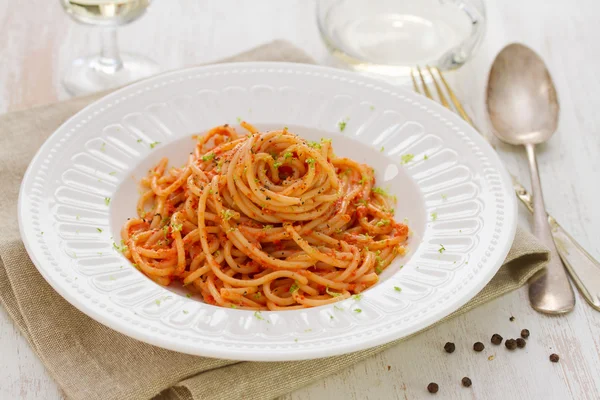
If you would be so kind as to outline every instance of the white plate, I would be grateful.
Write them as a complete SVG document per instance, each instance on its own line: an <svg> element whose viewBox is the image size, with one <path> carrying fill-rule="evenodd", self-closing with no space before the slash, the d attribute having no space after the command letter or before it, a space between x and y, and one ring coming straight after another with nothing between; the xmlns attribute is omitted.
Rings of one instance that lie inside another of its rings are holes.
<svg viewBox="0 0 600 400"><path fill-rule="evenodd" d="M20 232L28 252L41 274L66 300L91 317L124 334L158 346L190 354L232 359L266 361L307 359L341 354L379 345L423 329L450 314L478 293L498 270L512 243L516 225L516 203L507 173L493 150L474 130L455 115L421 96L351 73L321 67L279 63L245 63L194 68L162 75L125 88L92 104L66 122L44 144L31 163L22 183L19 202ZM263 128L288 126L306 138L332 137L336 154L350 156L375 167L378 183L398 195L397 218L407 218L414 234L410 239L410 254L392 264L382 275L382 280L360 298L306 310L261 313L262 320L249 311L219 308L179 295L148 280L112 247L112 237L119 241L121 223L135 212L136 182L161 156L167 155L178 165L194 147L190 135L224 123L235 124L240 117ZM401 166L401 155L414 154L412 161ZM345 130L340 132L338 122L347 121ZM151 150L149 143L161 142Z"/></svg>

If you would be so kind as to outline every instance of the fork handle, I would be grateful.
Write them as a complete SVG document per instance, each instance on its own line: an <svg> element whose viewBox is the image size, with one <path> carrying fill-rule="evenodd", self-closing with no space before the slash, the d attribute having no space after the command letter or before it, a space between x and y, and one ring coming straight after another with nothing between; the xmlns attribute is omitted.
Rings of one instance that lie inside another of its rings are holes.
<svg viewBox="0 0 600 400"><path fill-rule="evenodd" d="M551 233L558 253L569 273L582 295L593 308L600 311L600 263L593 258L586 250L582 248L572 236L566 232L552 216L548 215L548 221L551 229ZM513 183L513 187L517 196L530 212L534 211L532 197L523 185L518 181L514 175L511 175Z"/></svg>

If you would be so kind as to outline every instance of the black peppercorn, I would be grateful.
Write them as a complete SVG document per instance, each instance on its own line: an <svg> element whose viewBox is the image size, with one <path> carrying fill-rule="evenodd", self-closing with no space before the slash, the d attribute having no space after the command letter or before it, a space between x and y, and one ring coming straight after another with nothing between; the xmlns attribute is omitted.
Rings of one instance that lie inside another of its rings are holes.
<svg viewBox="0 0 600 400"><path fill-rule="evenodd" d="M508 319L512 322L516 319L514 318L516 317L512 316Z"/></svg>
<svg viewBox="0 0 600 400"><path fill-rule="evenodd" d="M427 389L430 393L437 393L439 389L439 388L438 384L432 382L428 384Z"/></svg>
<svg viewBox="0 0 600 400"><path fill-rule="evenodd" d="M515 339L509 339L505 341L505 345L507 349L512 350L516 349L517 347L517 343Z"/></svg>
<svg viewBox="0 0 600 400"><path fill-rule="evenodd" d="M525 339L527 339L530 335L530 333L528 329L523 329L521 332L521 337Z"/></svg>
<svg viewBox="0 0 600 400"><path fill-rule="evenodd" d="M463 386L465 387L469 387L473 384L472 383L471 379L467 377L463 377L461 381Z"/></svg>
<svg viewBox="0 0 600 400"><path fill-rule="evenodd" d="M549 358L551 362L554 362L555 363L559 361L559 357L558 355L553 353L554 354L551 354Z"/></svg>
<svg viewBox="0 0 600 400"><path fill-rule="evenodd" d="M526 345L526 341L522 338L517 338L516 341L517 347L520 348L524 348Z"/></svg>
<svg viewBox="0 0 600 400"><path fill-rule="evenodd" d="M477 343L474 343L473 348L475 351L479 352L483 351L485 347L483 343L479 342L475 342Z"/></svg>
<svg viewBox="0 0 600 400"><path fill-rule="evenodd" d="M455 344L451 342L447 342L444 346L445 351L448 353L453 353L455 350Z"/></svg>
<svg viewBox="0 0 600 400"><path fill-rule="evenodd" d="M496 345L498 345L502 343L503 339L503 337L498 334L493 334L493 336L491 338L491 342Z"/></svg>

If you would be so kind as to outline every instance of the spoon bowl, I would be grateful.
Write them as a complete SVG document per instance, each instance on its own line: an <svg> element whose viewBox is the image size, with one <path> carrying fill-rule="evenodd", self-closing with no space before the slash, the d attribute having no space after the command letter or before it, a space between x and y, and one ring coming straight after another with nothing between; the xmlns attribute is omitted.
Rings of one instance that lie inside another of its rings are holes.
<svg viewBox="0 0 600 400"><path fill-rule="evenodd" d="M514 145L537 144L547 141L557 129L559 110L559 105L553 82L543 60L531 49L523 45L515 43L507 46L499 53L494 62L490 72L487 90L487 105L490 118L495 134L503 141Z"/></svg>

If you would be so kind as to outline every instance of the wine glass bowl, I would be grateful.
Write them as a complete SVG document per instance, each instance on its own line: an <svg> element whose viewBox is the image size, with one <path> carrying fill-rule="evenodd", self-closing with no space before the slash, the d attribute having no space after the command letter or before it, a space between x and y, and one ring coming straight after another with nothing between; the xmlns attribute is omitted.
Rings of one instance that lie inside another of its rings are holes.
<svg viewBox="0 0 600 400"><path fill-rule="evenodd" d="M317 21L322 39L330 51L334 64L380 78L387 78L396 83L403 83L410 80L411 69L418 65L437 67L441 70L448 70L458 68L466 62L476 49L483 36L485 28L485 6L481 0L319 0L317 8Z"/></svg>
<svg viewBox="0 0 600 400"><path fill-rule="evenodd" d="M75 21L89 25L113 27L123 25L133 21L142 16L151 2L148 0L114 0L110 1L92 0L61 0L64 9Z"/></svg>
<svg viewBox="0 0 600 400"><path fill-rule="evenodd" d="M117 42L116 29L141 17L146 12L151 0L60 0L64 9L76 22L101 28L102 32L102 42L100 54L93 55L79 58L73 61L63 79L63 84L67 91L73 95L81 95L114 88L155 74L161 71L158 64L146 57L135 54L119 52Z"/></svg>

